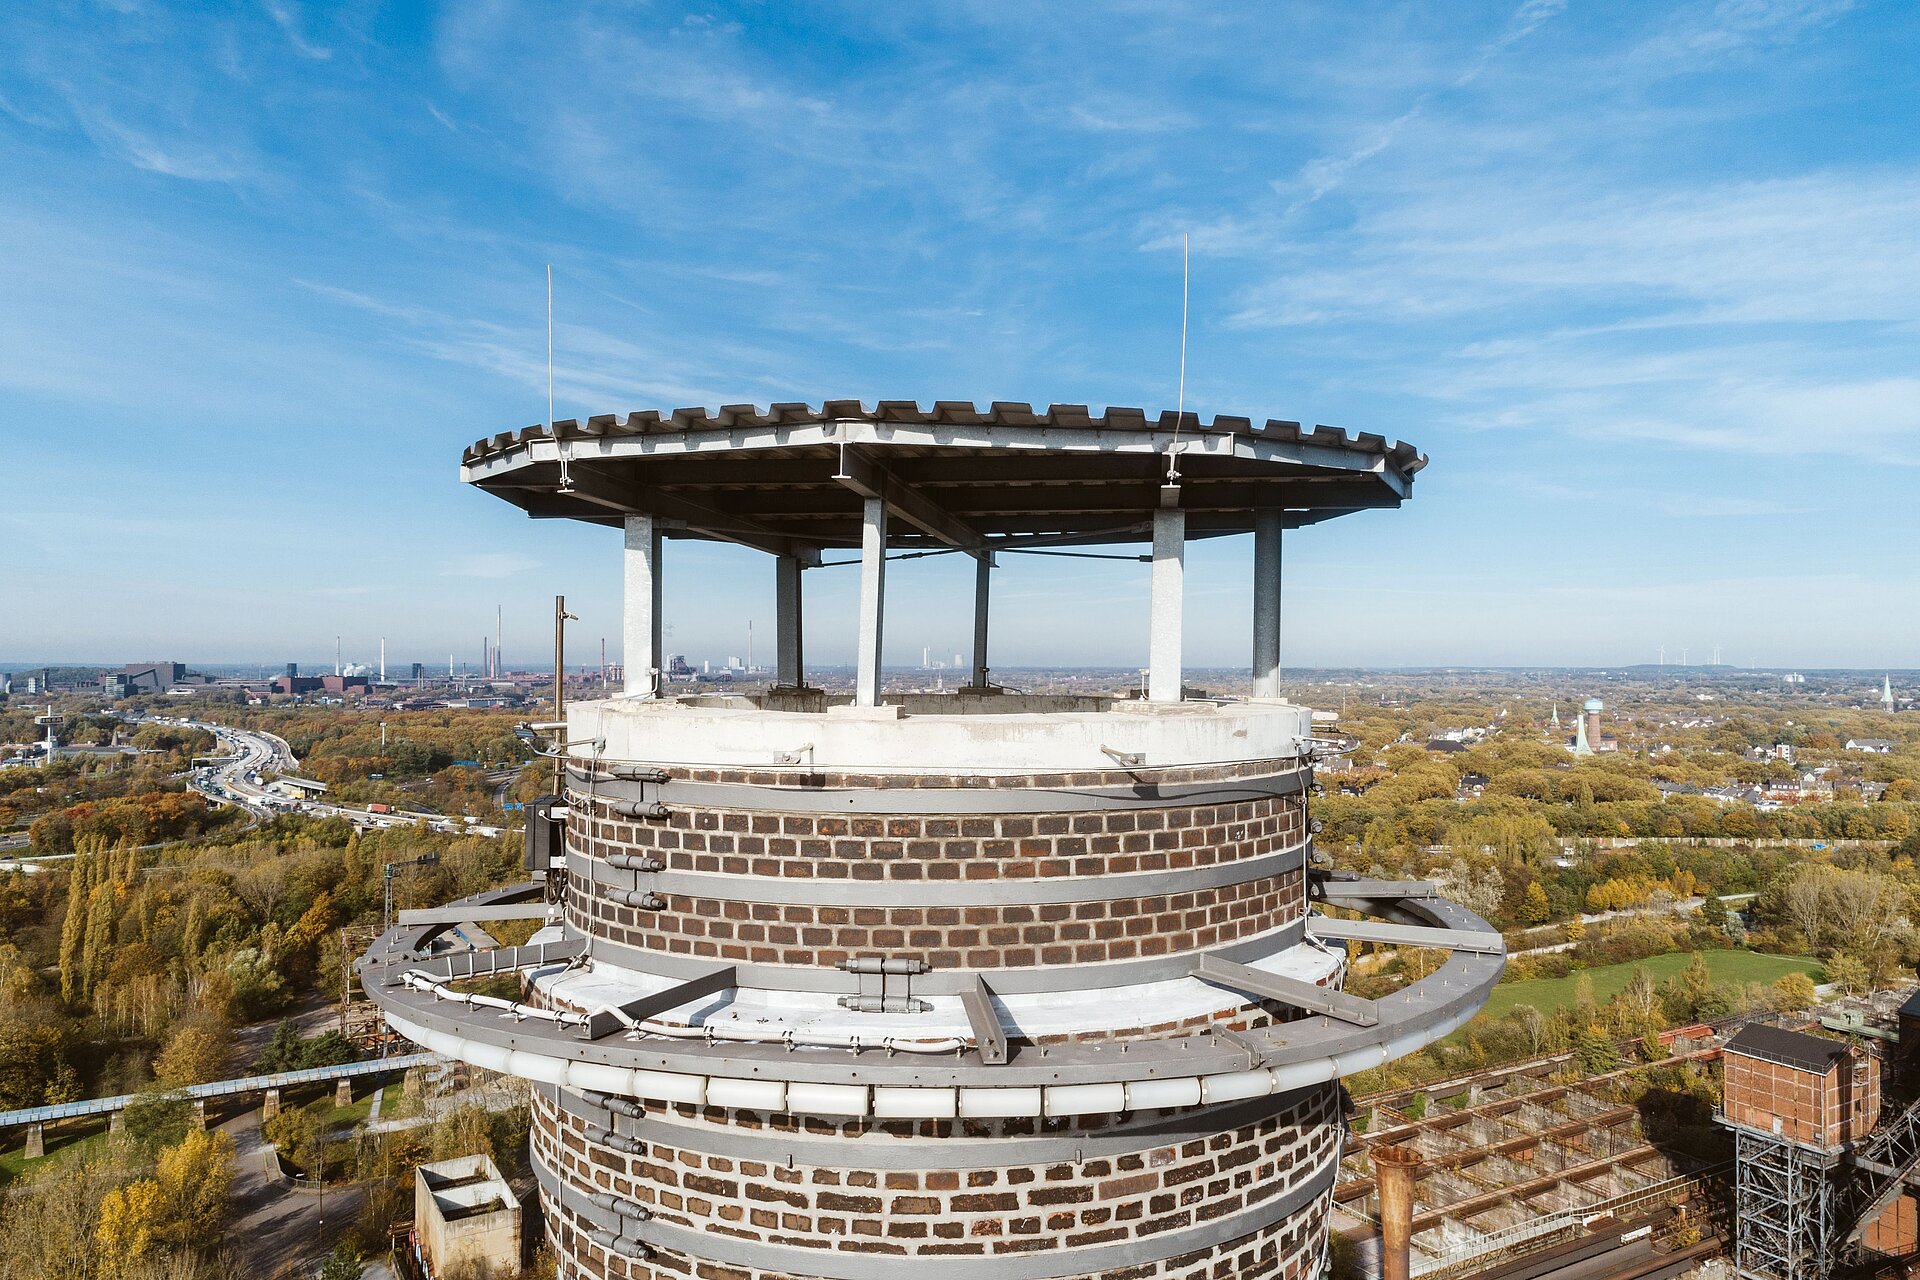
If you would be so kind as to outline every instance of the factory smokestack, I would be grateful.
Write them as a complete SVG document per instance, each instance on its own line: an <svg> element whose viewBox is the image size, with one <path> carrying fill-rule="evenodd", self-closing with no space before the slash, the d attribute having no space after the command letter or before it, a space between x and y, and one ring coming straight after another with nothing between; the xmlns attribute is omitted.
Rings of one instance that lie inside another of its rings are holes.
<svg viewBox="0 0 1920 1280"><path fill-rule="evenodd" d="M1382 1147L1368 1153L1374 1168L1381 1229L1381 1274L1384 1280L1409 1280L1415 1173L1424 1160L1420 1151L1405 1147Z"/></svg>
<svg viewBox="0 0 1920 1280"><path fill-rule="evenodd" d="M386 641L383 635L380 640L379 679L382 684L387 683Z"/></svg>

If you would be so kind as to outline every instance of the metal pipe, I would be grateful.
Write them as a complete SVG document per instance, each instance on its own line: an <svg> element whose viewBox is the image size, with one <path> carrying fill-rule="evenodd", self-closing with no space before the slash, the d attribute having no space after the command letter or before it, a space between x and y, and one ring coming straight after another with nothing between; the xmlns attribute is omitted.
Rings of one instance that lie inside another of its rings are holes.
<svg viewBox="0 0 1920 1280"><path fill-rule="evenodd" d="M925 960L894 957L864 956L851 958L838 963L838 968L854 974L915 975L927 973L931 967Z"/></svg>
<svg viewBox="0 0 1920 1280"><path fill-rule="evenodd" d="M1383 1280L1411 1280L1410 1250L1412 1230L1415 1175L1424 1158L1419 1151L1406 1147L1379 1147L1369 1153L1374 1169L1380 1216Z"/></svg>

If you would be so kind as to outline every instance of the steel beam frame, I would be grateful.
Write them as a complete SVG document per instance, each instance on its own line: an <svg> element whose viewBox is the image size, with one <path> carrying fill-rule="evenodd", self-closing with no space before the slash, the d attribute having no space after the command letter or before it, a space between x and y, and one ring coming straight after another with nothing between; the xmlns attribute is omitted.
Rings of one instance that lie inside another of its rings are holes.
<svg viewBox="0 0 1920 1280"><path fill-rule="evenodd" d="M1740 1127L1735 1129L1736 1149L1735 1213L1737 1225L1734 1253L1735 1274L1742 1280L1825 1280L1830 1273L1835 1195L1832 1160L1789 1141Z"/></svg>

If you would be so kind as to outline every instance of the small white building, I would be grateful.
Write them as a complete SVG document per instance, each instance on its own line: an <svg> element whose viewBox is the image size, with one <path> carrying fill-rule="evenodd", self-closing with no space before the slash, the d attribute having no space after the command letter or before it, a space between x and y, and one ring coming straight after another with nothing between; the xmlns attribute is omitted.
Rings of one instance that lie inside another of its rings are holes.
<svg viewBox="0 0 1920 1280"><path fill-rule="evenodd" d="M416 1169L415 1236L420 1258L428 1275L437 1278L460 1274L506 1277L518 1273L522 1255L522 1214L517 1196L488 1156L474 1155L421 1165Z"/></svg>
<svg viewBox="0 0 1920 1280"><path fill-rule="evenodd" d="M1887 754L1892 752L1898 744L1891 740L1872 738L1848 739L1844 745L1846 750L1880 754Z"/></svg>

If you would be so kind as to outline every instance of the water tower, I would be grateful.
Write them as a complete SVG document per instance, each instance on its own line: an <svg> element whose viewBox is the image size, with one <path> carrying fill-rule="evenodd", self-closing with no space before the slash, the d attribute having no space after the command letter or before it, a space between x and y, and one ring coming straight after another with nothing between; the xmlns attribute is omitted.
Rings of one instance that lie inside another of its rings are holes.
<svg viewBox="0 0 1920 1280"><path fill-rule="evenodd" d="M397 1032L435 1051L536 1082L531 1148L550 1240L566 1277L690 1277L968 1280L1264 1278L1318 1274L1345 1132L1338 1081L1442 1038L1480 1009L1504 964L1499 934L1422 883L1364 881L1312 869L1312 712L1279 696L1281 542L1286 530L1406 500L1423 456L1373 435L1118 409L847 402L600 417L491 437L466 451L464 479L538 517L574 519L620 532L625 583L624 692L567 705L564 725L536 726L565 760L565 795L529 809L530 884L403 916L361 961L362 980ZM1143 696L1029 696L996 686L987 654L994 569L1016 553L1147 544L1148 667ZM726 540L770 557L776 606L774 687L758 694L671 694L664 682L662 591L672 539ZM888 579L898 556L955 555L973 561L973 651L967 684L946 694L889 692L883 663ZM1183 565L1189 539L1252 535L1252 698L1195 697L1182 682ZM806 579L833 563L859 574L855 687L833 697L808 682L801 607ZM1349 938L1444 948L1449 959L1429 978L1373 1001L1342 992ZM459 923L517 914L543 925L527 945L474 952L445 939ZM475 983L521 974L518 1001ZM1367 915L1336 921L1315 903Z"/></svg>

